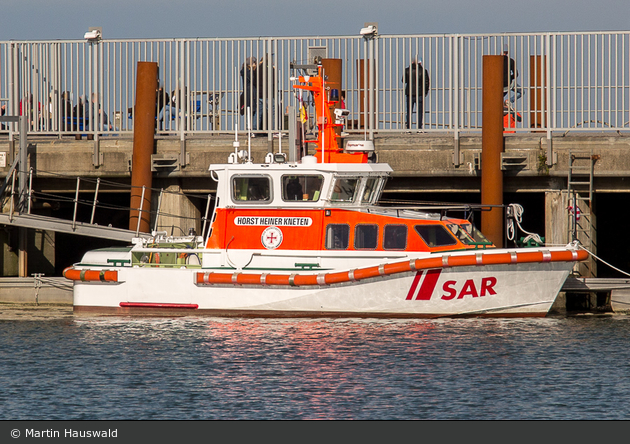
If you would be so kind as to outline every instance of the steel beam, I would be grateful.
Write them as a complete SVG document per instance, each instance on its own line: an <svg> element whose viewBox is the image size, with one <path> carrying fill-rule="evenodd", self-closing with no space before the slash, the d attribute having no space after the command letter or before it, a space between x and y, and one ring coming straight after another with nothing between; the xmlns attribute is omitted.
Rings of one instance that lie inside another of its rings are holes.
<svg viewBox="0 0 630 444"><path fill-rule="evenodd" d="M504 56L498 55L484 55L483 61L482 146L481 179L481 205L503 205L503 173L501 169L501 155L503 147L503 70ZM489 211L482 212L481 230L497 247L502 247L504 242L503 227L504 215L501 207L491 207Z"/></svg>
<svg viewBox="0 0 630 444"><path fill-rule="evenodd" d="M156 118L156 103L158 79L158 67L156 62L137 62L137 71L136 100L134 118L134 133L132 166L131 189L129 230L138 230L145 233L150 232L150 210L152 178L151 163L151 157L153 153Z"/></svg>

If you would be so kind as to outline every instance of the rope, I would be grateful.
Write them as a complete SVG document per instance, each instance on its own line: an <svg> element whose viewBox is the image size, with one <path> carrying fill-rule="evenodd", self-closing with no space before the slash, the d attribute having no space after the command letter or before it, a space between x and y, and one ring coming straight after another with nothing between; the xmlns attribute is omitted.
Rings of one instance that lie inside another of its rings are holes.
<svg viewBox="0 0 630 444"><path fill-rule="evenodd" d="M604 264L617 271L625 275L630 277L630 273L628 273L614 266L600 258L596 255L578 243L577 242L577 247L581 248L587 252L593 257Z"/></svg>
<svg viewBox="0 0 630 444"><path fill-rule="evenodd" d="M616 267L605 261L580 244L579 241L575 240L569 245L573 245L575 248L579 248L585 251L594 258L604 264L618 272L622 274L630 277L630 273L624 271ZM567 246L564 244L546 244L546 246L552 247L557 246Z"/></svg>
<svg viewBox="0 0 630 444"><path fill-rule="evenodd" d="M516 224L521 231L528 235L528 236L524 238L523 243L527 243L529 240L533 240L539 244L544 244L541 237L537 234L529 232L523 229L521 225L522 215L524 211L523 207L519 204L509 204L508 207L512 209L513 217L507 219L507 236L509 240L514 240L516 232L514 224L516 220Z"/></svg>

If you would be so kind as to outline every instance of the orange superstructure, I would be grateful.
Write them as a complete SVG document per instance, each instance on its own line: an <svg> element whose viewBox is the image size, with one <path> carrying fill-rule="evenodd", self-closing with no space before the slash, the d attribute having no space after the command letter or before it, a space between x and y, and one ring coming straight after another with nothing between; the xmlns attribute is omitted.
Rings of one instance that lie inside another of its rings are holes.
<svg viewBox="0 0 630 444"><path fill-rule="evenodd" d="M217 210L211 235L208 240L207 248L218 249L258 249L263 247L262 235L269 225L282 226L282 243L275 248L279 250L334 250L338 249L354 251L411 251L432 252L476 248L476 244L465 243L446 229L449 223L459 225L467 223L462 219L432 220L405 219L389 215L374 214L356 210L336 209L306 209L302 210L286 209L230 209ZM418 229L419 225L444 227L444 233L450 233L451 240L433 246L429 240L422 237ZM339 231L348 234L336 244L332 237L335 233L332 229L338 227ZM387 230L396 230L395 234L386 237ZM373 240L365 241L366 233L370 235ZM246 222L256 219L255 224ZM485 248L492 247L486 243Z"/></svg>

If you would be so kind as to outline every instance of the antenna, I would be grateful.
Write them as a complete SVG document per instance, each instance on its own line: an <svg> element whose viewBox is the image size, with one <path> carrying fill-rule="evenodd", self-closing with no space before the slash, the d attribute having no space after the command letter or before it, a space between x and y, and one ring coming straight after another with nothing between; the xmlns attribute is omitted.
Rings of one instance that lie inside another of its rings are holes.
<svg viewBox="0 0 630 444"><path fill-rule="evenodd" d="M251 111L251 107L247 106L248 134L248 163L251 163L251 122L252 118Z"/></svg>
<svg viewBox="0 0 630 444"><path fill-rule="evenodd" d="M238 140L238 122L236 122L235 125L235 141L233 142L233 146L235 151L235 155L239 156L238 155L238 149L240 146L240 144Z"/></svg>
<svg viewBox="0 0 630 444"><path fill-rule="evenodd" d="M321 137L322 143L321 141L322 157L322 163L325 163L325 115L326 113L324 112L326 104L326 93L325 78L324 69L320 62L321 71L322 87L322 119L323 119L322 123L320 128L321 133Z"/></svg>
<svg viewBox="0 0 630 444"><path fill-rule="evenodd" d="M279 110L279 104L275 104L276 109L275 113L277 117L277 125L278 135L279 145L278 143L279 148L279 152L281 155L282 151L282 139L281 126L280 128L281 120L280 115L281 107Z"/></svg>

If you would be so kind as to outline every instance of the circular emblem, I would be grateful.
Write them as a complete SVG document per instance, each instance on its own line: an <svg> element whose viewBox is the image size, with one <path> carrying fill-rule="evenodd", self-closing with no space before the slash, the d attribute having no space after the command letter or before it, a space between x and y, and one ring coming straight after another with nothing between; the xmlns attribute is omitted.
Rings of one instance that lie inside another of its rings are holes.
<svg viewBox="0 0 630 444"><path fill-rule="evenodd" d="M278 227L272 226L265 228L262 234L261 239L263 246L267 249L274 249L280 246L281 242L282 244L283 236L282 231Z"/></svg>

